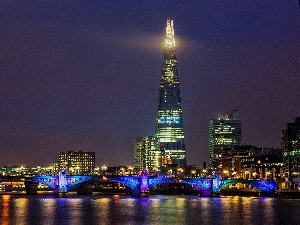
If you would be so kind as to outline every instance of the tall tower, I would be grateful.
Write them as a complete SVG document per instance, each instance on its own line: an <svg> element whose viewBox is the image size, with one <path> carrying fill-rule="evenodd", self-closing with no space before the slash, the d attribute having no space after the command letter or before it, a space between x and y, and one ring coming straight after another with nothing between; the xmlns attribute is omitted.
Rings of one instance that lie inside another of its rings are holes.
<svg viewBox="0 0 300 225"><path fill-rule="evenodd" d="M159 98L156 125L156 136L158 143L158 149L165 158L170 158L172 163L181 166L186 166L186 157L184 139L182 112L180 92L177 65L173 24L173 20L167 19L166 33L163 65L162 67L159 94Z"/></svg>
<svg viewBox="0 0 300 225"><path fill-rule="evenodd" d="M221 169L221 165L217 164L219 152L225 148L230 148L240 146L242 142L242 137L241 122L233 113L225 115L223 118L211 119L209 125L209 136L210 158L210 168L217 168L217 170Z"/></svg>

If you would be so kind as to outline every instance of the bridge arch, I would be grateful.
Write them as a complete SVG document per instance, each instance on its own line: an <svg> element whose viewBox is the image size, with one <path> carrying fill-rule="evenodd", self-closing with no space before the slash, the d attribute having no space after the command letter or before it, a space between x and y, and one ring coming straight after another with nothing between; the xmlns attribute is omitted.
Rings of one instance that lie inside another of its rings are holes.
<svg viewBox="0 0 300 225"><path fill-rule="evenodd" d="M211 191L212 189L212 179L206 178L186 178L182 180L182 182L193 186L202 191Z"/></svg>
<svg viewBox="0 0 300 225"><path fill-rule="evenodd" d="M35 176L37 177L32 177L29 179L26 180L37 183L40 183L45 185L51 188L51 189L55 189L58 185L60 185L59 177L57 176ZM67 190L74 186L94 179L93 178L92 176L79 176L73 175L71 176L66 176L66 180L62 183L66 184L66 186Z"/></svg>

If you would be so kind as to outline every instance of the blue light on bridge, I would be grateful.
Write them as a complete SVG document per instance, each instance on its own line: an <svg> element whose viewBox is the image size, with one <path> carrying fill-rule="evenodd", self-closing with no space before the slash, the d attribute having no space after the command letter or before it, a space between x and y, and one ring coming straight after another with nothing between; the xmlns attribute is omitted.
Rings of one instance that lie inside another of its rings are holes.
<svg viewBox="0 0 300 225"><path fill-rule="evenodd" d="M256 180L234 179L220 179L217 173L215 173L214 178L185 178L180 181L181 182L191 185L196 188L201 190L205 193L220 193L220 189L225 188L231 185L242 184L246 184L256 188L262 192L270 193L275 192L276 188L276 182L272 180ZM168 177L148 176L147 171L143 171L140 176L114 176L107 179L111 181L120 183L130 188L130 189L142 192L145 191L149 191L149 189L161 184L170 182L175 179ZM68 191L71 187L94 179L95 178L92 176L39 176L31 178L33 182L41 183L46 185L52 188L53 190L59 186L59 191Z"/></svg>

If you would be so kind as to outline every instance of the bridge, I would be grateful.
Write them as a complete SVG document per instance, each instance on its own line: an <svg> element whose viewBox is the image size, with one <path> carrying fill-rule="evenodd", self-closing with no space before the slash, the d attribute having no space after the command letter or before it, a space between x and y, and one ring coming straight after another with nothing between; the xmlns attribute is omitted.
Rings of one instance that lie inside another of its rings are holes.
<svg viewBox="0 0 300 225"><path fill-rule="evenodd" d="M143 170L139 176L115 176L107 177L106 180L123 184L131 190L133 196L140 197L148 196L152 188L161 184L172 182L179 182L191 185L193 187L201 191L202 196L218 196L221 189L228 187L231 185L242 184L250 185L258 190L262 192L271 194L275 192L276 188L276 183L272 180L257 180L235 179L220 179L216 172L213 178L186 178L178 179L172 177L160 176L150 176L147 170ZM58 176L39 176L27 178L26 183L26 194L36 194L36 184L41 183L50 187L53 191L53 195L57 197L61 195L64 196L69 192L71 188L77 185L77 194L92 194L92 187L91 182L99 179L99 177L91 176L84 176L80 175L76 176L68 176L65 170L61 170Z"/></svg>
<svg viewBox="0 0 300 225"><path fill-rule="evenodd" d="M45 185L49 187L53 190L53 196L57 197L60 195L65 196L67 192L69 192L72 187L82 183L85 183L94 179L94 177L93 176L73 175L68 176L65 169L60 170L60 171L58 176L37 176L26 178L25 185L26 190L26 194L36 194L37 192L37 184L40 183ZM89 192L89 190L81 190L83 194L85 192L83 191ZM85 188L88 189L86 184Z"/></svg>

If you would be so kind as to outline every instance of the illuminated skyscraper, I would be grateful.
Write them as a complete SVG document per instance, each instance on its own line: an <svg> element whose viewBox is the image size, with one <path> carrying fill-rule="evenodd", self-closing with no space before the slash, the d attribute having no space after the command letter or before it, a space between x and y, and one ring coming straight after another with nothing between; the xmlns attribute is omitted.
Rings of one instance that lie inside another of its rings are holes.
<svg viewBox="0 0 300 225"><path fill-rule="evenodd" d="M159 99L156 123L156 136L158 143L158 147L157 151L160 151L164 157L171 158L172 164L177 164L178 166L182 166L186 165L186 154L185 150L184 137L182 113L181 101L176 57L174 33L173 20L168 19L166 28L165 47L163 65L160 84L159 95Z"/></svg>
<svg viewBox="0 0 300 225"><path fill-rule="evenodd" d="M218 167L218 169L222 169L222 165L217 165L218 157L218 153L225 148L230 148L242 145L241 144L242 138L241 121L234 116L233 113L231 114L224 116L226 117L215 119L211 119L209 125L209 136L210 158L210 168L214 168Z"/></svg>

